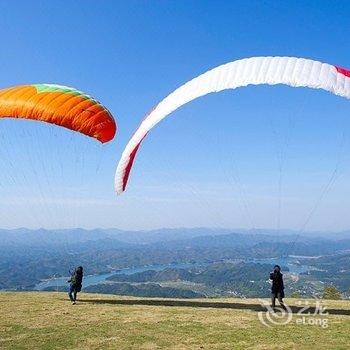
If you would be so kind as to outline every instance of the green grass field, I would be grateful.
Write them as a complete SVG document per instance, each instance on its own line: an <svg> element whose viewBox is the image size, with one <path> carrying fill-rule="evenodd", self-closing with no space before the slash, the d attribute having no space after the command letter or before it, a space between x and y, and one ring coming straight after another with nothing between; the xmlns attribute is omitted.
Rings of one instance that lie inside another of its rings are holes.
<svg viewBox="0 0 350 350"><path fill-rule="evenodd" d="M136 298L91 294L80 294L77 305L70 305L64 293L25 293L5 292L0 294L0 349L350 349L350 301L325 301L324 305L328 307L329 315L314 318L326 318L329 326L325 329L319 325L298 324L300 316L296 314L298 308L294 307L292 320L286 325L265 326L258 320L258 312L263 309L257 299L219 299L177 300ZM297 300L287 299L287 304L296 305ZM304 316L308 320L312 316Z"/></svg>

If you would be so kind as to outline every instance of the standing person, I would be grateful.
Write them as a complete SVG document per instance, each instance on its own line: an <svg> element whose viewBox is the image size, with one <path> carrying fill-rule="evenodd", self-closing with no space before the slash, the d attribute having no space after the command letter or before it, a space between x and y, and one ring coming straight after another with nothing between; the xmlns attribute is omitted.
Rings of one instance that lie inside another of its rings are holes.
<svg viewBox="0 0 350 350"><path fill-rule="evenodd" d="M285 309L285 306L283 302L284 295L284 291L283 274L281 273L281 269L279 265L274 265L274 270L270 273L270 277L269 277L272 282L271 290L272 294L272 306L274 309L276 298L277 298L281 306Z"/></svg>
<svg viewBox="0 0 350 350"><path fill-rule="evenodd" d="M82 266L80 266L75 269L73 273L71 273L71 277L68 281L70 284L70 289L68 294L71 302L75 306L76 302L77 293L81 291L82 287L83 271L83 270Z"/></svg>

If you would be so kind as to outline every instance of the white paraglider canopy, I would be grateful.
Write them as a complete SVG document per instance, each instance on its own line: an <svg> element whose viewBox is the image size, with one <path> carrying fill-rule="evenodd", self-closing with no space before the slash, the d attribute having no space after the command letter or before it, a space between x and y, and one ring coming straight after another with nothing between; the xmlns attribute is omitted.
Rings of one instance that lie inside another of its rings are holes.
<svg viewBox="0 0 350 350"><path fill-rule="evenodd" d="M115 190L119 194L125 191L132 166L137 152L141 143L151 129L162 120L178 108L195 99L210 93L252 85L266 84L270 85L283 84L295 87L305 87L326 90L336 95L350 99L350 71L336 66L309 59L290 57L252 57L231 62L217 67L201 75L186 83L174 91L164 99L148 114L127 144L117 167L115 178Z"/></svg>

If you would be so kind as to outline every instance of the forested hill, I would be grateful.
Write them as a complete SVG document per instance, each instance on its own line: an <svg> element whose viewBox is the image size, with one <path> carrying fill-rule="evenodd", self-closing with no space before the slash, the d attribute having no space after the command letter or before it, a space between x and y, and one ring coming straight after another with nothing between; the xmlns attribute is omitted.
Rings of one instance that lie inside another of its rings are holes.
<svg viewBox="0 0 350 350"><path fill-rule="evenodd" d="M228 293L250 297L264 296L268 291L267 275L274 263L282 263L284 271L289 272L283 260L288 255L297 256L294 263L300 266L306 266L307 270L298 276L291 276L287 285L289 293L298 292L307 297L321 292L325 284L335 285L345 297L350 289L350 266L349 262L350 236L349 232L333 233L310 233L301 235L292 231L256 230L252 231L200 228L195 229L168 229L148 231L123 231L114 229L104 230L100 229L90 230L79 229L61 230L30 230L26 229L8 230L0 230L0 289L13 290L33 290L42 280L68 276L71 269L78 265L84 266L85 275L98 275L106 273L117 272L121 269L142 267L152 271L155 265L169 266L185 264L187 271L167 271L163 277L150 272L140 276L115 276L114 284L94 286L85 286L87 291L146 296L177 296L182 297L215 296L224 296ZM192 271L188 265L203 267L198 271ZM140 284L154 282L152 286Z"/></svg>

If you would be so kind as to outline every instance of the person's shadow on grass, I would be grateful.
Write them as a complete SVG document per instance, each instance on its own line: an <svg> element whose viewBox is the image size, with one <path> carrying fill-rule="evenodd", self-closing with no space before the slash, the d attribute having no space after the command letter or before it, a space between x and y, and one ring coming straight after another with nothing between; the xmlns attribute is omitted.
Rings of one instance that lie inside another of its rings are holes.
<svg viewBox="0 0 350 350"><path fill-rule="evenodd" d="M222 302L187 300L152 299L106 299L91 299L83 298L78 301L82 303L101 304L124 305L133 305L154 306L177 307L184 307L207 308L227 309L248 310L257 312L262 311L266 311L266 307L259 304L231 302ZM297 313L304 314L313 313L316 311L315 307L310 307L306 309L302 306L289 306L293 313ZM350 309L331 309L327 308L326 312L331 315L341 315L350 316Z"/></svg>

